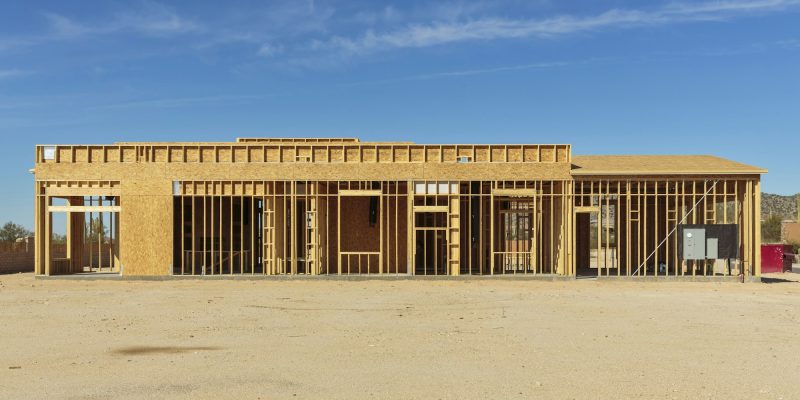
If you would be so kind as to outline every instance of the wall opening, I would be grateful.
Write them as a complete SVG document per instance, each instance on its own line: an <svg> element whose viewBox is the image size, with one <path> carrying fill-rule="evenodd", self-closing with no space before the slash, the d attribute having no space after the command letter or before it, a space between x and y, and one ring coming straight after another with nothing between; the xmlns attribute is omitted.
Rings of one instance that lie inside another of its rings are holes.
<svg viewBox="0 0 800 400"><path fill-rule="evenodd" d="M173 201L173 275L204 275L260 273L264 270L260 259L260 250L263 237L260 227L263 221L261 217L262 202L252 197L192 196L176 196Z"/></svg>
<svg viewBox="0 0 800 400"><path fill-rule="evenodd" d="M48 275L89 273L120 273L122 266L119 255L119 196L50 196L42 199L41 207L45 210L41 213L44 236L40 242L41 246L40 255L42 261L41 269L36 272Z"/></svg>

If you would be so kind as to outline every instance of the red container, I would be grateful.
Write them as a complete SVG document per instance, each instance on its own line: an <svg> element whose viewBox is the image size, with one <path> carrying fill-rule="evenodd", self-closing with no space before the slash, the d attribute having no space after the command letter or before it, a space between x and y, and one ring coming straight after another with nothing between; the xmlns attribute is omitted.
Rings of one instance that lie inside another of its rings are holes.
<svg viewBox="0 0 800 400"><path fill-rule="evenodd" d="M777 244L762 244L761 249L762 265L761 269L762 273L790 272L792 268L792 259L793 257L791 245Z"/></svg>

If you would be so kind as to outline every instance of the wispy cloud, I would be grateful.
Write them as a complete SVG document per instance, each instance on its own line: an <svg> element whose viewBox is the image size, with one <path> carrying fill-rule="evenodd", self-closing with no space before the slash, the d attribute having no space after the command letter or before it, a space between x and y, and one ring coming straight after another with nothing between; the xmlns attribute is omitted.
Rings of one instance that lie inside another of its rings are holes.
<svg viewBox="0 0 800 400"><path fill-rule="evenodd" d="M89 107L91 111L139 108L177 108L199 106L210 104L218 105L222 104L226 105L250 103L264 99L284 96L288 93L251 94L234 95L197 96L183 97L157 98L142 100L120 102L112 104L106 104ZM512 65L481 69L457 70L426 74L404 76L388 79L334 84L328 87L350 87L402 82L454 78L473 75L519 71L537 69L545 69L563 67L573 65L590 63L596 61L595 59L581 61L569 62L546 62Z"/></svg>
<svg viewBox="0 0 800 400"><path fill-rule="evenodd" d="M327 40L317 40L312 43L311 48L318 51L328 51L352 55L401 48L419 48L460 42L505 39L550 38L565 35L615 28L626 28L712 20L721 20L761 13L774 12L800 6L800 0L731 0L700 3L674 3L652 10L614 9L590 16L563 15L541 19L518 19L487 17L461 21L436 22L424 24L413 24L401 29L380 33L370 30L358 37L335 36Z"/></svg>
<svg viewBox="0 0 800 400"><path fill-rule="evenodd" d="M56 42L61 42L78 39L82 39L94 35L106 35L120 33L131 33L155 36L166 36L189 33L199 33L204 31L203 25L179 15L172 9L154 1L144 1L133 7L123 9L111 15L103 16L101 23L86 21L53 12L46 12L42 13L48 28L46 32L17 37L9 36L0 38L0 51L20 49Z"/></svg>
<svg viewBox="0 0 800 400"><path fill-rule="evenodd" d="M266 57L272 57L277 55L283 52L283 45L275 45L268 43L264 43L266 44L262 44L257 53L261 56Z"/></svg>
<svg viewBox="0 0 800 400"><path fill-rule="evenodd" d="M141 32L153 34L170 33L182 33L202 30L202 27L196 22L180 16L173 10L159 3L147 2L142 8L131 10L118 14L115 24L118 29L129 29Z"/></svg>
<svg viewBox="0 0 800 400"><path fill-rule="evenodd" d="M701 3L673 3L664 7L664 12L679 14L688 14L693 15L707 13L734 12L759 12L780 10L792 6L798 5L798 0L729 0L725 1L716 1Z"/></svg>
<svg viewBox="0 0 800 400"><path fill-rule="evenodd" d="M404 79L407 80L421 80L454 77L458 77L494 73L516 71L520 71L536 69L545 69L568 66L574 64L567 62L545 62L543 63L535 63L515 65L495 67L494 68L461 70L419 75L411 76Z"/></svg>
<svg viewBox="0 0 800 400"><path fill-rule="evenodd" d="M55 36L67 38L68 37L77 37L88 33L92 31L91 29L80 24L64 16L53 13L45 13L45 18L47 19L51 29Z"/></svg>
<svg viewBox="0 0 800 400"><path fill-rule="evenodd" d="M388 23L397 22L401 20L404 14L396 8L390 5L385 7L382 9L377 11L369 10L362 10L355 13L352 18L356 22L368 25L374 25L380 23Z"/></svg>
<svg viewBox="0 0 800 400"><path fill-rule="evenodd" d="M95 110L116 109L141 108L173 108L204 104L231 103L245 102L265 98L271 96L265 95L219 95L217 96L201 96L191 97L163 98L124 102L93 107L91 109Z"/></svg>
<svg viewBox="0 0 800 400"><path fill-rule="evenodd" d="M25 76L32 74L33 72L28 70L12 69L8 69L4 70L0 70L0 80L14 78L18 77Z"/></svg>
<svg viewBox="0 0 800 400"><path fill-rule="evenodd" d="M325 69L347 63L359 56L400 49L423 48L450 44L513 40L552 39L564 36L610 30L704 21L721 21L800 8L800 0L727 0L696 2L685 0L665 4L601 10L591 14L544 14L540 17L516 17L513 10L526 9L552 10L552 6L543 6L548 0L517 2L510 13L508 3L482 0L448 0L422 5L364 7L316 0L291 0L270 2L267 6L242 8L232 7L212 16L191 8L176 9L153 0L139 0L103 14L71 15L51 12L42 14L49 28L37 36L0 38L0 51L22 48L56 42L72 42L92 37L118 36L121 40L130 35L148 36L162 41L147 48L149 54L180 51L201 53L211 61L222 47L245 53L236 63L261 68L267 63L275 67L293 70L297 67ZM120 48L117 53L128 53L129 49ZM105 55L116 53L110 50L101 52Z"/></svg>
<svg viewBox="0 0 800 400"><path fill-rule="evenodd" d="M143 2L140 7L127 9L116 13L105 22L95 23L80 22L67 16L55 13L44 13L45 17L49 23L51 31L55 38L62 39L71 38L94 34L107 34L121 32L132 32L153 35L176 34L198 31L202 28L195 22L179 16L175 11L162 4L154 2Z"/></svg>
<svg viewBox="0 0 800 400"><path fill-rule="evenodd" d="M800 48L800 39L785 39L787 40L782 40L777 42L776 44L781 47L788 48Z"/></svg>
<svg viewBox="0 0 800 400"><path fill-rule="evenodd" d="M0 38L0 51L8 50L20 47L23 47L31 44L31 40L28 38L21 38L8 37L4 38Z"/></svg>
<svg viewBox="0 0 800 400"><path fill-rule="evenodd" d="M568 61L546 62L521 64L498 66L489 68L454 70L421 74L402 76L384 79L349 82L345 82L332 85L333 88L342 88L370 86L408 82L447 79L454 79L476 75L491 74L532 70L542 70L560 68L578 65L588 64L605 60L595 59L589 59L578 61Z"/></svg>
<svg viewBox="0 0 800 400"><path fill-rule="evenodd" d="M228 9L212 21L208 20L204 21L202 28L197 30L196 44L190 46L199 50L211 50L227 46L249 46L252 52L247 54L268 58L272 58L280 54L299 38L311 35L321 34L327 31L336 10L332 7L317 4L314 0L271 1L267 6Z"/></svg>

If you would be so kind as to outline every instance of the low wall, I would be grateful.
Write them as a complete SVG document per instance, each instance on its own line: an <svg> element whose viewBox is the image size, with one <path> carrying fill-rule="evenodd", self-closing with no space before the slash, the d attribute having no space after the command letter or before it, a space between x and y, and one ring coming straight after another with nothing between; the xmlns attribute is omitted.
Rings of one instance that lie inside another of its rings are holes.
<svg viewBox="0 0 800 400"><path fill-rule="evenodd" d="M34 272L35 253L33 244L31 243L26 247L25 243L0 243L0 274L5 274L23 272ZM66 246L63 244L55 244L52 249L54 258L61 258L66 256Z"/></svg>

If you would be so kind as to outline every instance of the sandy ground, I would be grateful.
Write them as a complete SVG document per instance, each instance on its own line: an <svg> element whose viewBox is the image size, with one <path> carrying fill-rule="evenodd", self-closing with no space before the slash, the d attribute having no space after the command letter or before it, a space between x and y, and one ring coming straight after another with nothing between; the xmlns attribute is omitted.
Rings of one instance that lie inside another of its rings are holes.
<svg viewBox="0 0 800 400"><path fill-rule="evenodd" d="M31 274L0 275L0 399L47 398L86 399L177 398L213 399L298 398L487 398L800 399L800 284L796 274L775 275L772 283L641 283L586 280L555 282L484 279L448 281L343 281L329 280L255 281L113 281L35 280Z"/></svg>

